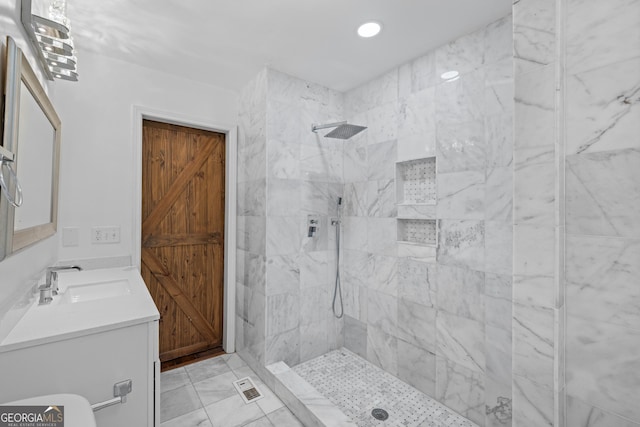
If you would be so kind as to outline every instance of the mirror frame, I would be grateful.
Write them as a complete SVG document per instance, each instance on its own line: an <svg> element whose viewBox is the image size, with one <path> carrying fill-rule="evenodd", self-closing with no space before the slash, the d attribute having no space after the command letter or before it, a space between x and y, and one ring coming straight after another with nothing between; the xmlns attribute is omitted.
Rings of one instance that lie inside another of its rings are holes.
<svg viewBox="0 0 640 427"><path fill-rule="evenodd" d="M7 37L6 50L4 90L5 94L4 128L3 133L3 147L14 153L18 153L18 138L21 82L25 85L54 129L51 207L51 221L18 231L14 231L14 219L15 209L8 203L4 197L0 198L0 228L4 227L4 235L0 229L0 246L4 246L5 256L38 242L55 234L57 230L58 202L59 172L61 132L61 121L47 95L27 59L11 37ZM19 159L16 154L16 171L19 167ZM0 260L4 258L0 248Z"/></svg>

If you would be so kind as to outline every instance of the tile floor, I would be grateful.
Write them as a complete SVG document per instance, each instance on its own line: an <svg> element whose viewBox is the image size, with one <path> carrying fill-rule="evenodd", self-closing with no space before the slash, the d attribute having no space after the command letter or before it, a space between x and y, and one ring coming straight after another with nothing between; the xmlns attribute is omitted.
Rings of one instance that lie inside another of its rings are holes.
<svg viewBox="0 0 640 427"><path fill-rule="evenodd" d="M161 373L161 427L305 427L280 400L236 354L228 354L205 360L183 367ZM266 397L246 405L233 386L233 381L250 376L255 384Z"/></svg>

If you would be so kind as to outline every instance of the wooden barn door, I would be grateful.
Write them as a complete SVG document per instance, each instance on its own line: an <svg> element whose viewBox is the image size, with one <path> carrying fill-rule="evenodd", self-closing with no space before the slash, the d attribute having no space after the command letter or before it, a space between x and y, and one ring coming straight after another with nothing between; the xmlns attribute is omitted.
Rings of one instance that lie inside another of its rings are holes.
<svg viewBox="0 0 640 427"><path fill-rule="evenodd" d="M216 353L222 346L223 316L225 170L225 135L212 132L145 120L143 124L142 169L142 276L160 312L160 359L165 367L190 359L196 359L198 355Z"/></svg>

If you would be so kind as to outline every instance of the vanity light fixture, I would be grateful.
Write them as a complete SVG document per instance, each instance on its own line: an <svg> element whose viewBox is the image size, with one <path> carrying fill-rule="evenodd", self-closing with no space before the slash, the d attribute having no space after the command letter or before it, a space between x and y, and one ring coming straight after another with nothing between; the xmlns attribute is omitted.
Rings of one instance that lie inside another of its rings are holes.
<svg viewBox="0 0 640 427"><path fill-rule="evenodd" d="M379 22L373 21L368 21L359 26L357 32L360 37L367 38L373 37L379 34L383 26Z"/></svg>
<svg viewBox="0 0 640 427"><path fill-rule="evenodd" d="M453 70L442 73L440 77L447 82L452 82L457 80L461 77L460 76L459 72L455 70Z"/></svg>
<svg viewBox="0 0 640 427"><path fill-rule="evenodd" d="M77 73L71 70L64 69L59 67L51 66L50 68L55 77L59 79L71 81L77 81L78 77Z"/></svg>
<svg viewBox="0 0 640 427"><path fill-rule="evenodd" d="M74 71L76 68L76 57L74 56L69 57L61 55L48 51L43 52L43 53L48 62L50 66L55 67L60 67L60 68Z"/></svg>
<svg viewBox="0 0 640 427"><path fill-rule="evenodd" d="M72 57L74 48L72 42L69 40L63 41L39 34L35 34L37 40L40 46L44 46L44 51L55 53L64 56L68 57Z"/></svg>
<svg viewBox="0 0 640 427"><path fill-rule="evenodd" d="M72 81L78 81L77 65L77 59L74 54L74 47L69 26L69 21L66 15L66 0L50 0L49 17L45 18L31 13L32 7L32 0L21 0L21 21L37 54L45 76L50 80L57 78Z"/></svg>

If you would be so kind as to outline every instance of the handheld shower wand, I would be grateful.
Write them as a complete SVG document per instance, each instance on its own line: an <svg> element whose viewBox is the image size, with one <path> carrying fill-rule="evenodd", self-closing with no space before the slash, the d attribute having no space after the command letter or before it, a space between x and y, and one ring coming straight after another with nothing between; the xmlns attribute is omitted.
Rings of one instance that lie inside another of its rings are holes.
<svg viewBox="0 0 640 427"><path fill-rule="evenodd" d="M341 290L340 267L340 235L341 215L342 197L338 197L337 204L337 219L332 220L332 225L336 226L336 274L332 306L332 310L335 317L339 319L343 317L344 313L343 299ZM338 297L339 299L339 311L337 308Z"/></svg>

